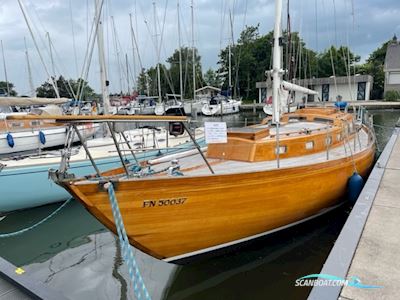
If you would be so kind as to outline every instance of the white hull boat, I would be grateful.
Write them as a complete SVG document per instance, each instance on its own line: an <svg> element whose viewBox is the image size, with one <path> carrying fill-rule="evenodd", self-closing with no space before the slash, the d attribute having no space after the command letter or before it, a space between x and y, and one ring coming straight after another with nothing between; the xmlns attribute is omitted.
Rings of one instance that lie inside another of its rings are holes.
<svg viewBox="0 0 400 300"><path fill-rule="evenodd" d="M4 195L0 200L0 215L12 211L30 208L43 205L67 200L70 196L65 190L48 179L48 170L52 168L58 168L61 160L61 149L47 152L43 151L40 155L32 156L17 160L9 159L0 159L0 195ZM167 133L165 129L157 131L145 128L126 131L125 135L129 141L131 146L135 151L136 157L139 161L154 158L163 153L173 153L192 147L188 142L191 139L186 135L176 137L169 135L167 140ZM91 152L94 159L101 172L120 165L120 161L115 147L110 138L97 138L92 140L87 140L87 145ZM79 147L72 153L70 165L77 173L81 175L93 173L94 169L85 153L83 147ZM126 159L133 163L135 162L133 157L125 144L121 142L121 148ZM198 128L195 133L196 137L201 139L204 133L202 128ZM176 147L171 149L167 149L167 143L169 147Z"/></svg>
<svg viewBox="0 0 400 300"><path fill-rule="evenodd" d="M202 109L202 113L207 116L219 115L223 115L237 113L240 111L241 100L225 99L220 99L220 98L213 101L212 99L209 103L203 105Z"/></svg>
<svg viewBox="0 0 400 300"><path fill-rule="evenodd" d="M5 155L48 148L60 146L64 145L67 133L67 128L64 126L57 126L55 127L49 127L41 129L26 129L0 133L0 155ZM78 126L79 131L84 138L88 138L95 135L99 125L97 124L89 124L82 126ZM78 137L75 135L74 142L78 142Z"/></svg>
<svg viewBox="0 0 400 300"><path fill-rule="evenodd" d="M202 108L204 104L202 100L194 100L196 101L191 100L189 101L185 101L184 104L184 110L187 115L194 115L201 114L202 112Z"/></svg>

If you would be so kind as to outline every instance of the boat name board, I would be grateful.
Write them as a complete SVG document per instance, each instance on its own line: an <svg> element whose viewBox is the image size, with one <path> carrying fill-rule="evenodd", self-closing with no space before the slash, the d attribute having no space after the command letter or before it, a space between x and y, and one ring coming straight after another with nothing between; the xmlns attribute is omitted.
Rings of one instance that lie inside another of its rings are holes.
<svg viewBox="0 0 400 300"><path fill-rule="evenodd" d="M150 200L145 200L144 199L142 208L147 208L161 206L166 206L181 205L185 203L187 199L188 198L171 198L173 199L168 199Z"/></svg>

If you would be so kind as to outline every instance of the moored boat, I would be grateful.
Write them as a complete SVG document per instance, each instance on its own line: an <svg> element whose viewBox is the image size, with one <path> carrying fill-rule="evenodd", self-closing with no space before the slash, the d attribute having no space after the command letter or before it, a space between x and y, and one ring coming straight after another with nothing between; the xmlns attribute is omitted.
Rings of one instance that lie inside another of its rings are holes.
<svg viewBox="0 0 400 300"><path fill-rule="evenodd" d="M205 155L199 146L197 153L177 158L172 156L170 161L151 161L133 168L122 161L122 167L83 177L76 177L65 168L68 157L64 159L59 170L49 172L52 179L67 190L87 208L89 212L113 232L117 232L117 224L113 216L115 205L110 206L110 201L117 201L130 244L155 257L167 261L175 261L252 239L293 226L321 215L341 205L345 197L349 179L355 173L365 177L372 167L375 151L375 137L370 123L362 124L351 115L336 108L304 108L293 113L283 114L287 99L281 97L284 84L281 79L283 72L281 65L281 0L276 0L273 64L273 115L257 125L243 128L231 128L226 135L226 142L223 142L221 128L215 134L221 141L208 144ZM160 117L152 120L172 122L169 127L179 134L182 127L186 129L185 118L172 118ZM82 117L60 118L60 122L84 123L89 120ZM118 122L117 117L103 116L89 121ZM132 117L126 118L131 121L141 121Z"/></svg>
<svg viewBox="0 0 400 300"><path fill-rule="evenodd" d="M234 99L230 99L224 96L218 95L219 96L212 97L208 102L203 105L202 110L203 115L209 116L218 115L224 115L228 114L237 113L240 111L240 106L242 102L239 100Z"/></svg>
<svg viewBox="0 0 400 300"><path fill-rule="evenodd" d="M172 261L243 241L283 229L320 215L340 205L345 195L348 179L356 171L363 176L367 175L373 163L375 150L375 138L369 128L354 122L352 115L332 108L306 108L291 114L282 115L280 127L269 125L267 120L262 124L229 131L227 144L208 144L207 157L208 165L204 163L201 152L176 160L146 165L145 171L125 173L126 167L109 170L96 176L78 178L67 172L53 172L53 179L84 204L89 211L112 231L116 231L105 183L110 181L115 187L115 193L131 244L157 258Z"/></svg>
<svg viewBox="0 0 400 300"><path fill-rule="evenodd" d="M48 177L48 170L59 166L62 154L60 150L53 150L29 155L25 157L19 155L13 158L0 158L0 193L7 196L1 198L0 205L0 215L11 211L30 208L43 205L67 200L70 196L67 191L50 181ZM185 147L189 147L187 136L168 136L168 149L165 130L144 128L142 129L130 130L123 133L127 138L131 147L135 152L136 159L140 161L155 158L162 154L183 151ZM96 164L101 171L105 171L120 166L120 161L111 138L98 138L86 141L86 144ZM93 167L84 150L82 147L74 147L71 152L70 168L73 169L75 174L82 176L94 172ZM127 145L121 144L120 146L124 152L125 159L134 162L134 158L128 149ZM202 138L202 129L197 129L197 138Z"/></svg>
<svg viewBox="0 0 400 300"><path fill-rule="evenodd" d="M3 97L0 102L3 107L0 111L0 155L3 156L22 152L38 150L60 146L64 145L67 134L67 128L62 124L56 124L51 120L20 120L8 121L6 117L14 115L26 115L29 113L23 112L13 112L7 107L11 105L16 105L25 106L30 104L35 105L45 103L50 104L44 107L31 108L29 114L45 115L50 113L54 115L62 115L62 109L56 106L51 103L65 103L68 99L27 98ZM79 126L79 131L84 138L94 136L99 126L89 123ZM78 137L74 136L74 142L78 141Z"/></svg>

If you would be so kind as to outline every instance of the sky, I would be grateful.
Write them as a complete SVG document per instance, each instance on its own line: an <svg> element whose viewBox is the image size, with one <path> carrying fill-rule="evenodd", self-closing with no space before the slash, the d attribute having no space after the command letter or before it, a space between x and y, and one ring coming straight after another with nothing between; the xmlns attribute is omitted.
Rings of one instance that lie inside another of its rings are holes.
<svg viewBox="0 0 400 300"><path fill-rule="evenodd" d="M88 46L88 39L94 16L94 0L20 0L26 12L27 18L46 68L43 65L17 0L0 0L0 39L3 43L8 80L14 84L19 95L29 95L30 88L24 40L25 38L28 51L33 83L35 88L46 81L50 74L62 75L67 78L82 77L85 53ZM128 61L129 77L142 66L146 68L155 65L159 58L162 63L179 46L177 0L103 0L103 22L106 63L111 92L127 89L126 57ZM291 0L290 5L291 25L292 31L298 31L306 43L307 47L320 52L330 45L347 45L364 60L377 48L396 34L400 38L400 0ZM273 30L275 0L194 0L194 43L200 52L204 72L209 68L217 69L218 53L230 42L231 30L229 14L231 14L234 41L245 27L259 25L261 35ZM180 0L181 42L182 46L192 46L191 25L191 0ZM94 50L87 79L96 92L100 92L99 60L96 44ZM137 44L132 45L129 14L132 14L132 21ZM0 80L5 80L4 66L1 60L0 67ZM54 71L49 48L47 33L51 40ZM287 0L283 0L285 8L283 15L285 25ZM156 51L156 43L160 50ZM129 84L132 88L132 79Z"/></svg>

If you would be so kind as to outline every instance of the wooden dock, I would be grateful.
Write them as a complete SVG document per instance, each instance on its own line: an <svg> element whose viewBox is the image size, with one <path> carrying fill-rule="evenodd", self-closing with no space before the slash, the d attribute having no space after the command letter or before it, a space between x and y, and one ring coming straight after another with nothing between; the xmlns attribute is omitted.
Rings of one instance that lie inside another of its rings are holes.
<svg viewBox="0 0 400 300"><path fill-rule="evenodd" d="M53 291L45 285L35 280L27 274L26 274L24 270L16 267L7 261L0 257L0 300L17 299L25 300L26 299L37 299L66 300L67 298L61 294L57 292Z"/></svg>
<svg viewBox="0 0 400 300"><path fill-rule="evenodd" d="M340 299L344 300L363 299L399 299L398 287L400 280L400 260L397 256L400 252L400 196L400 129L397 127L376 164L364 188L332 250L320 273L332 275L351 280L352 275L358 277L362 285L373 286L380 286L373 288L367 288L363 286L321 286L313 288L308 299Z"/></svg>

